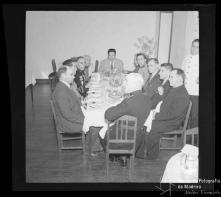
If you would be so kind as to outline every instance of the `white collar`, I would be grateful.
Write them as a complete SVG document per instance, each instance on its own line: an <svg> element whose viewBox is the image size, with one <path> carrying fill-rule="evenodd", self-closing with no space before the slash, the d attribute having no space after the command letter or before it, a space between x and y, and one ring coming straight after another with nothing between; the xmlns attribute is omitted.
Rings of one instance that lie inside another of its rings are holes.
<svg viewBox="0 0 221 197"><path fill-rule="evenodd" d="M65 84L68 88L70 88L70 84L65 81L61 80L60 81Z"/></svg>

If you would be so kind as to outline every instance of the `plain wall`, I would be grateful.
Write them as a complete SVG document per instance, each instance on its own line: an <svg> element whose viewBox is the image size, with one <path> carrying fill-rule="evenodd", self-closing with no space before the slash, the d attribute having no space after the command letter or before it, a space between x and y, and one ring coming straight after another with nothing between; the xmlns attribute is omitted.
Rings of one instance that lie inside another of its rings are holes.
<svg viewBox="0 0 221 197"><path fill-rule="evenodd" d="M190 53L191 44L194 39L199 38L199 27L198 12L196 11L175 11L174 13L173 26L171 49L170 61L174 66L175 67L180 68L185 57L187 55Z"/></svg>
<svg viewBox="0 0 221 197"><path fill-rule="evenodd" d="M186 28L187 16L187 12L185 11L176 11L175 13L174 11L173 26L172 39L171 46L171 50L170 61L173 65L174 67L179 68L180 68L185 55L186 36Z"/></svg>
<svg viewBox="0 0 221 197"><path fill-rule="evenodd" d="M168 62L169 58L170 42L171 33L172 17L172 13L166 12L167 13L161 12L160 21L160 27L159 38L158 55L159 64Z"/></svg>
<svg viewBox="0 0 221 197"><path fill-rule="evenodd" d="M26 85L32 82L36 78L47 78L52 71L51 61L54 57L58 65L59 63L70 57L88 54L92 57L92 62L94 63L96 59L100 61L107 57L107 48L115 48L117 51L117 58L118 58L123 60L125 69L132 70L134 54L140 51L134 46L134 45L138 37L147 36L150 38L155 38L156 22L156 12L148 11L106 11L28 11L26 14Z"/></svg>

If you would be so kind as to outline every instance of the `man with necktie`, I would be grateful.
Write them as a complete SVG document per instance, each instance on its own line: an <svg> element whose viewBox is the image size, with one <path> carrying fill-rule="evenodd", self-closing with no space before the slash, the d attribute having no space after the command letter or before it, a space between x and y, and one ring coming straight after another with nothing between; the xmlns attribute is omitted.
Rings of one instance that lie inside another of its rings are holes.
<svg viewBox="0 0 221 197"><path fill-rule="evenodd" d="M108 58L101 61L100 65L98 70L101 75L108 76L113 73L122 73L123 71L123 64L122 60L116 58L116 50L114 49L108 49Z"/></svg>
<svg viewBox="0 0 221 197"><path fill-rule="evenodd" d="M148 63L148 69L150 74L149 78L146 82L143 88L143 92L151 99L152 98L154 94L158 93L158 87L159 87L161 83L160 79L159 72L160 67L159 62L157 58L150 58L149 62Z"/></svg>

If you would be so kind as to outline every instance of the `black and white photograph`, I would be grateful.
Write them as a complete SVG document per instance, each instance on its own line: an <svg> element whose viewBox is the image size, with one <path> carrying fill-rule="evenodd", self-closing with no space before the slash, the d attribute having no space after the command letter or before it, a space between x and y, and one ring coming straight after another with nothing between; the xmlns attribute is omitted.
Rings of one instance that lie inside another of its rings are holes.
<svg viewBox="0 0 221 197"><path fill-rule="evenodd" d="M25 183L62 183L154 183L158 186L164 183L171 184L187 183L192 184L200 184L201 179L199 167L201 165L200 148L204 146L200 141L201 129L199 119L199 103L201 84L201 65L201 45L200 10L196 7L180 9L159 9L148 9L148 6L141 10L123 9L96 9L96 4L88 7L83 5L77 10L73 4L69 9L58 7L25 9L24 32L24 65L25 111L24 144L25 148L24 159Z"/></svg>

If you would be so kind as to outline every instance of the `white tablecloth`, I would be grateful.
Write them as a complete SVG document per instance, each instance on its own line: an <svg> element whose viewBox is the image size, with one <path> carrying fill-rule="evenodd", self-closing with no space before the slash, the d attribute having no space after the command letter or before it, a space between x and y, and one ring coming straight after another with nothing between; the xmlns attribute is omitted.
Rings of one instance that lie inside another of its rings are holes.
<svg viewBox="0 0 221 197"><path fill-rule="evenodd" d="M106 133L108 126L107 121L104 116L106 110L112 106L114 106L121 102L119 101L118 103L114 104L107 104L102 107L97 109L95 108L90 108L86 109L82 108L82 110L84 114L85 117L83 126L83 130L85 133L89 131L89 129L91 126L98 127L102 127L102 128L99 133L99 134L103 140Z"/></svg>
<svg viewBox="0 0 221 197"><path fill-rule="evenodd" d="M98 127L102 127L102 128L99 133L102 139L104 137L108 127L107 122L107 121L104 116L105 112L107 109L120 103L120 102L124 99L120 98L116 100L111 100L108 96L108 94L107 89L111 87L109 87L109 82L107 81L102 81L99 83L91 83L94 85L89 85L89 92L95 90L96 94L94 94L94 95L99 94L101 95L100 98L95 97L94 99L93 97L93 93L92 95L89 94L90 99L87 98L86 100L88 101L85 102L91 103L91 101L95 101L98 102L98 105L95 104L95 106L88 105L86 109L85 110L82 106L82 110L83 112L85 117L83 126L83 130L85 133L89 131L89 129L91 126ZM100 99L101 103L99 105L99 101ZM99 86L100 84L100 88Z"/></svg>

